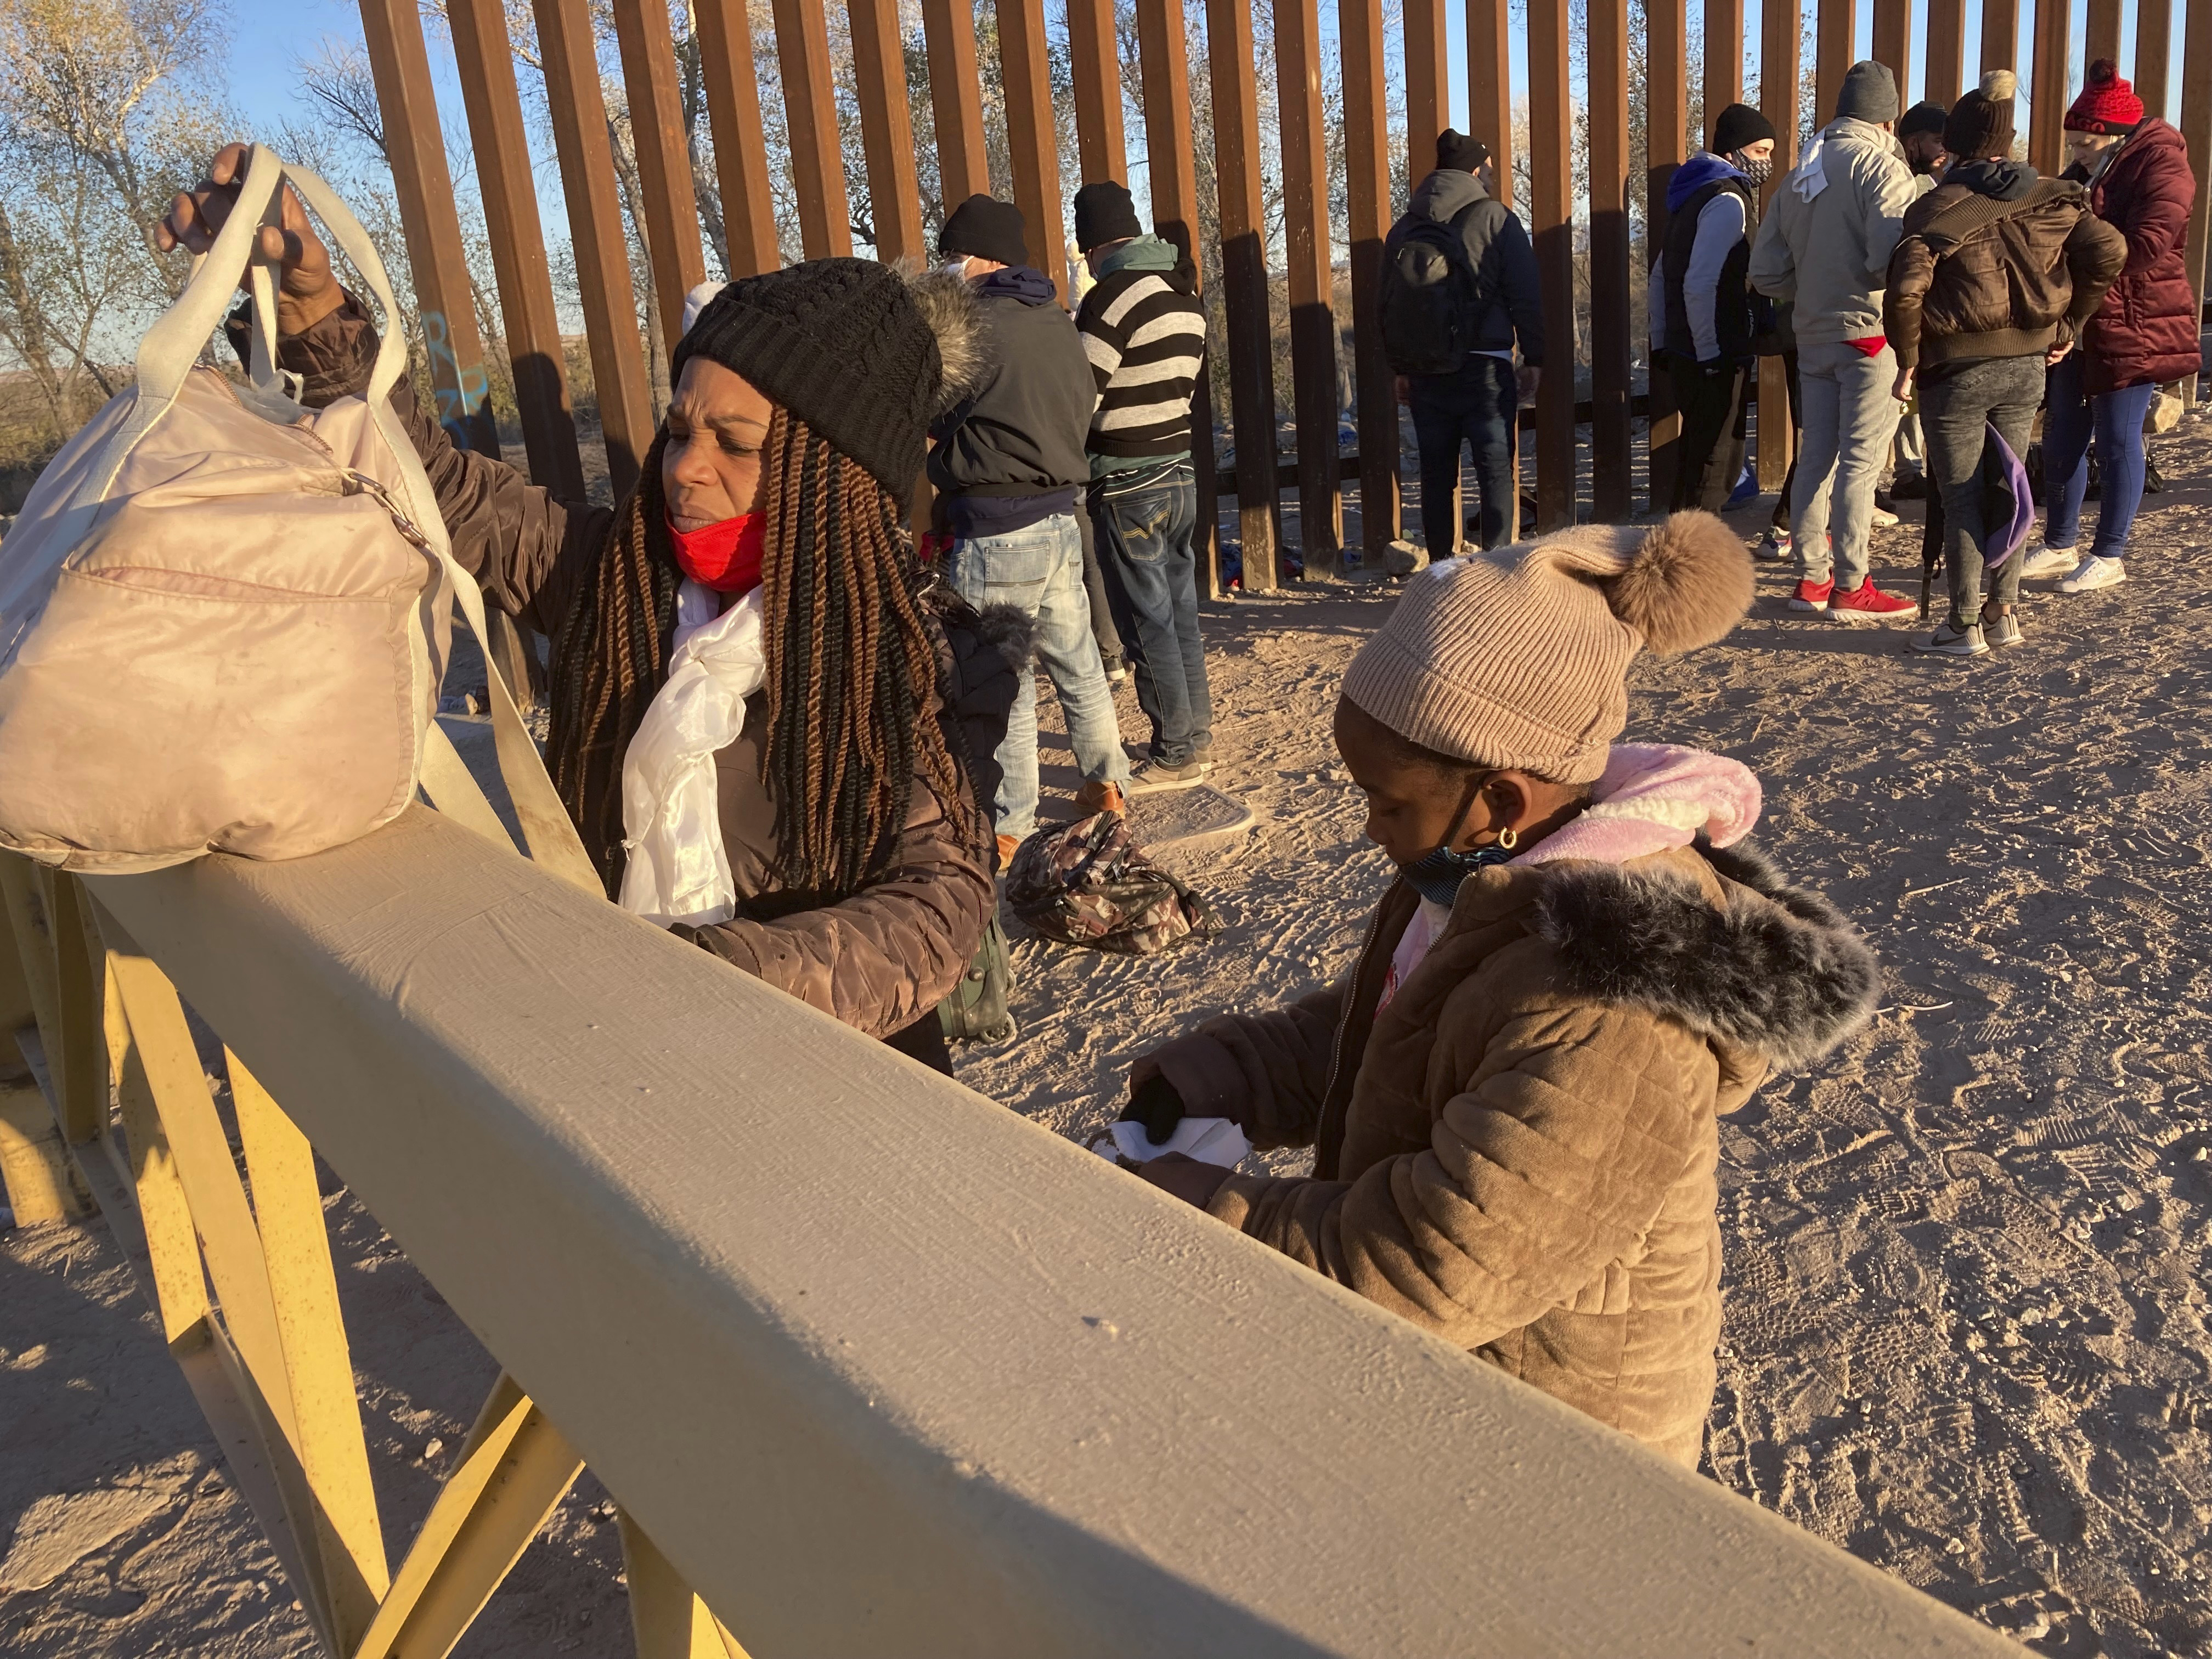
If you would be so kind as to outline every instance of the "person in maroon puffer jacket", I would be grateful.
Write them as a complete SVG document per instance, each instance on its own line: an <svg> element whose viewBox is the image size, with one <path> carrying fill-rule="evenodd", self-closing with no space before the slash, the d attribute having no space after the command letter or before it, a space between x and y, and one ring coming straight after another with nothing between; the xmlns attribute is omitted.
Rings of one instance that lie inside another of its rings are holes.
<svg viewBox="0 0 2212 1659"><path fill-rule="evenodd" d="M2028 577L2062 575L2061 592L2080 594L2124 580L2124 556L2146 477L2142 427L2159 385L2197 374L2202 362L2198 302L2185 270L2183 244L2197 189L2181 135L2163 119L2144 118L2143 104L2109 59L2091 64L2083 91L2063 120L2075 164L2064 175L2087 185L2091 210L2127 239L2127 263L2084 332L2084 346L2050 369L2043 453L2046 510L2045 543L2023 570ZM2094 434L2102 484L2098 526L2086 559L2076 562L2079 517L2087 483L2087 455Z"/></svg>

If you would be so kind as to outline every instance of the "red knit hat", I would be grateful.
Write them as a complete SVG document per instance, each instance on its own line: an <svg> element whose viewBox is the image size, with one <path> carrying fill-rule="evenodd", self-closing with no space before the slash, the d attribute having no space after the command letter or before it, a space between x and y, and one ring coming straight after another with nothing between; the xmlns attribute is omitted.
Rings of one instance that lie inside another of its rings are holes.
<svg viewBox="0 0 2212 1659"><path fill-rule="evenodd" d="M2063 124L2065 130L2097 134L2125 135L2132 132L2144 118L2144 105L2128 81L2120 77L2114 61L2101 58L2090 64L2082 92L2067 112Z"/></svg>

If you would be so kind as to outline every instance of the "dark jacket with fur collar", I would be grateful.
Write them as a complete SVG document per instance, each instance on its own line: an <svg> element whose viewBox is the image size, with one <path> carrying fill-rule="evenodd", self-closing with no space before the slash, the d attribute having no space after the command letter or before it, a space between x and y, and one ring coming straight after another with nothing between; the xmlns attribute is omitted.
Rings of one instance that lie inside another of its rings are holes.
<svg viewBox="0 0 2212 1659"><path fill-rule="evenodd" d="M1680 1462L1696 1462L1712 1390L1720 1316L1717 1115L1741 1107L1773 1066L1799 1067L1822 1055L1869 1016L1880 981L1872 951L1823 900L1785 887L1760 858L1741 847L1726 853L1678 849L1617 866L1577 862L1486 869L1464 882L1447 927L1379 1015L1376 1009L1394 951L1419 902L1402 881L1386 893L1360 960L1348 980L1276 1012L1214 1019L1139 1066L1164 1071L1192 1114L1236 1117L1261 1146L1316 1146L1313 1178L1231 1177L1210 1206L1212 1214Z"/></svg>

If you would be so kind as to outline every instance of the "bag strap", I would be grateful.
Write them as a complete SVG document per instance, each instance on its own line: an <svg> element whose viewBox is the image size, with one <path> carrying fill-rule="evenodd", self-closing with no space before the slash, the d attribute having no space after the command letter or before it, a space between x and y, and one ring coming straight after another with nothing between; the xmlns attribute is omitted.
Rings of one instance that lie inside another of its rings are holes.
<svg viewBox="0 0 2212 1659"><path fill-rule="evenodd" d="M396 504L381 488L365 479L425 550L432 554L484 657L497 762L532 860L583 890L604 897L605 890L554 786L493 656L479 585L454 559L433 488L389 398L405 368L406 349L386 273L374 243L356 216L323 180L304 168L283 165L282 173L337 242L382 306L386 323L365 396L371 417L397 465L406 502ZM506 834L433 715L417 770L440 808L477 828L489 822L502 842Z"/></svg>

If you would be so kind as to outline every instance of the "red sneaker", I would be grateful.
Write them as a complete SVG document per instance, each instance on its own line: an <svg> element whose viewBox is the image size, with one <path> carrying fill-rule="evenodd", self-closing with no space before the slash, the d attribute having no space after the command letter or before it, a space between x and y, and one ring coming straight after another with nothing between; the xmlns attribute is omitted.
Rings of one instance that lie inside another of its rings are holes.
<svg viewBox="0 0 2212 1659"><path fill-rule="evenodd" d="M1917 617L1917 605L1914 601L1879 590L1869 576L1856 591L1834 592L1830 604L1831 614L1841 620L1884 622L1909 615Z"/></svg>
<svg viewBox="0 0 2212 1659"><path fill-rule="evenodd" d="M1817 583L1808 580L1801 580L1790 604L1790 608L1796 611L1822 613L1830 610L1834 585L1832 578Z"/></svg>

